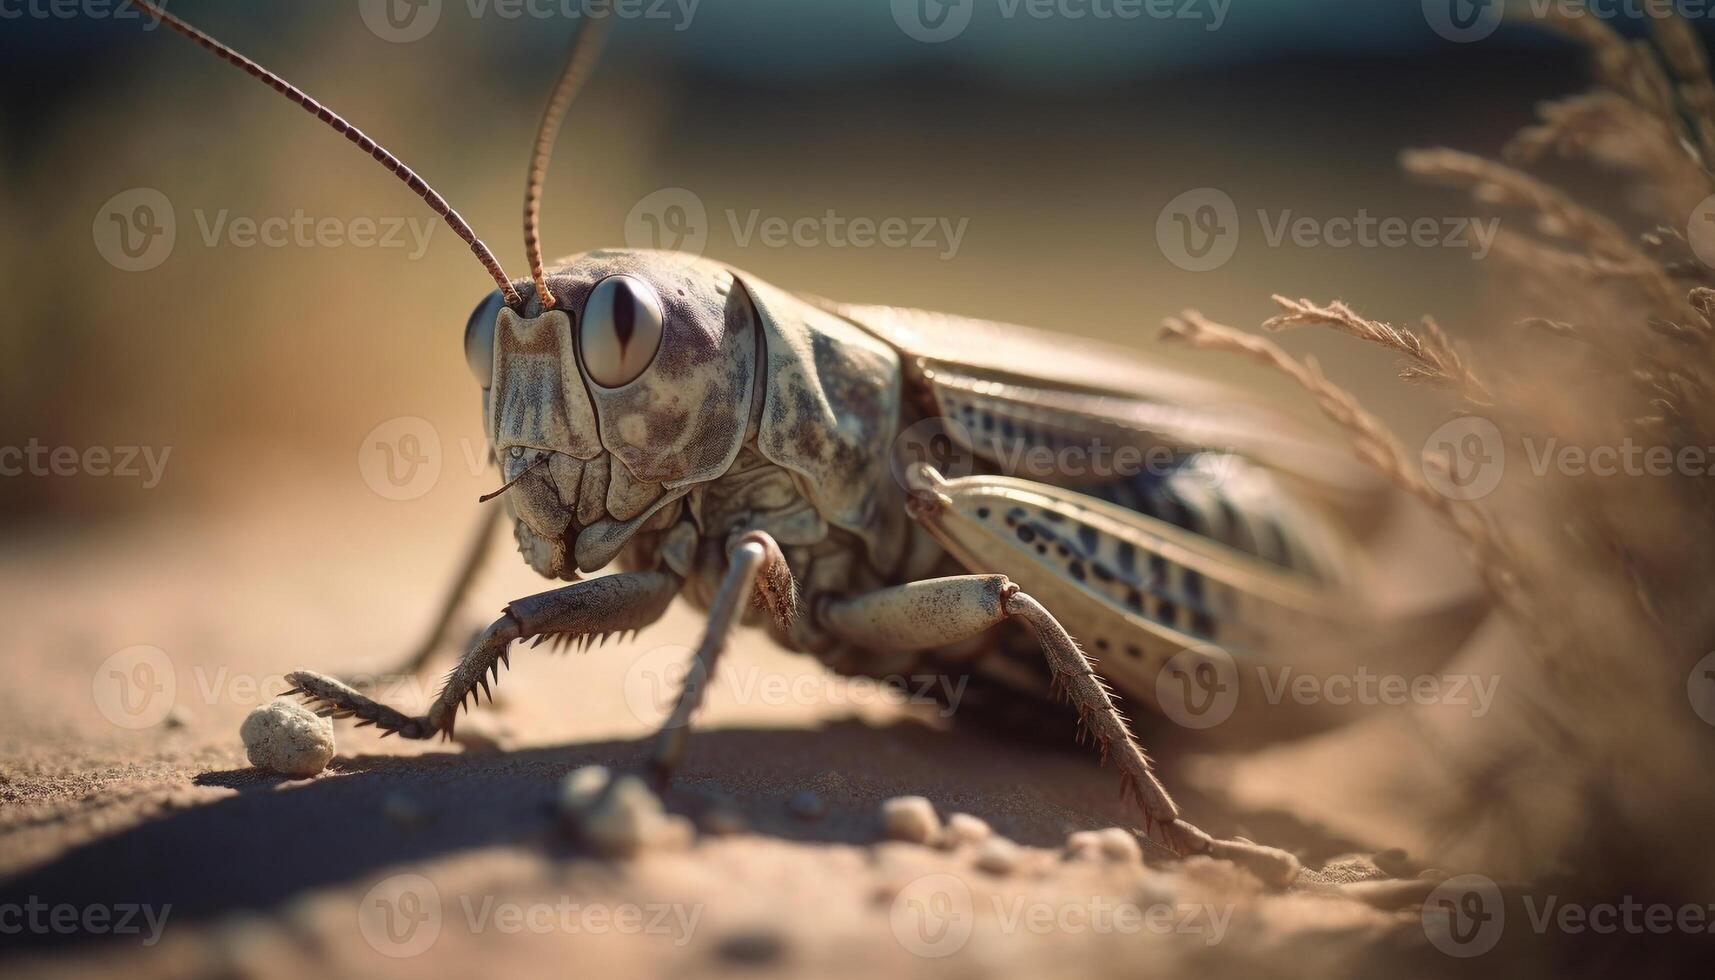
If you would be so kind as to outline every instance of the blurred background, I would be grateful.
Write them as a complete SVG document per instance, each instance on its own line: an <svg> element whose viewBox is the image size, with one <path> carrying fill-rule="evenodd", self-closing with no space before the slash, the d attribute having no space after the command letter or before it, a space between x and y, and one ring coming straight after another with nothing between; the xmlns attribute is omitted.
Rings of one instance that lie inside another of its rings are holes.
<svg viewBox="0 0 1715 980"><path fill-rule="evenodd" d="M1450 41L1418 3L1347 0L1181 0L1147 3L884 0L652 0L626 9L596 78L566 123L548 184L543 232L550 255L643 241L689 192L702 208L701 250L791 290L989 317L1149 347L1162 317L1189 306L1242 325L1267 315L1269 293L1345 299L1364 311L1408 321L1431 311L1458 334L1483 303L1485 268L1458 239L1380 248L1279 237L1283 221L1383 218L1456 222L1473 211L1463 196L1412 184L1395 167L1401 147L1446 144L1489 153L1530 117L1534 101L1581 85L1581 54L1570 44L1510 24L1476 41ZM42 476L0 479L0 517L10 532L245 503L310 476L337 494L368 494L352 458L369 430L399 416L429 420L453 464L424 498L387 512L413 535L432 532L413 518L484 481L452 448L480 437L475 392L461 359L461 326L490 284L464 247L389 175L300 110L180 39L100 0L58 7L19 0L0 34L0 162L7 227L0 264L8 311L0 330L0 446L172 448L160 481ZM563 0L413 0L265 3L176 0L170 8L285 75L388 146L457 206L515 277L524 275L519 213L526 156L541 104L583 6ZM1226 262L1175 262L1160 243L1164 208L1199 187L1226 194L1239 217ZM1383 369L1385 355L1329 336L1287 337L1294 350L1312 350L1412 437L1422 433ZM767 238L763 224L828 216L933 222L934 234L914 245L857 247L821 230L809 246ZM146 236L138 206L163 202L174 236ZM255 233L270 220L300 229L266 244ZM1230 359L1197 357L1210 370L1237 371Z"/></svg>

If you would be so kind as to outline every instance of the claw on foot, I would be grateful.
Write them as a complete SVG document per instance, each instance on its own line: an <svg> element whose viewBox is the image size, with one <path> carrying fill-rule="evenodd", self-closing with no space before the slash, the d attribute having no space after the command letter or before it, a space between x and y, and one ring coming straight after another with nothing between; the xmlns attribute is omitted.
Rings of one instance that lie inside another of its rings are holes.
<svg viewBox="0 0 1715 980"><path fill-rule="evenodd" d="M1285 888L1295 880L1302 866L1294 855L1286 851L1242 840L1226 840L1218 839L1182 819L1175 819L1166 828L1174 847L1186 856L1201 855L1231 862L1250 871L1266 884L1275 888Z"/></svg>
<svg viewBox="0 0 1715 980"><path fill-rule="evenodd" d="M310 671L298 671L286 675L286 680L294 686L285 695L299 695L321 716L337 718L359 718L359 727L373 725L382 730L383 736L396 734L409 739L428 739L438 731L426 717L412 717L373 700L340 680Z"/></svg>

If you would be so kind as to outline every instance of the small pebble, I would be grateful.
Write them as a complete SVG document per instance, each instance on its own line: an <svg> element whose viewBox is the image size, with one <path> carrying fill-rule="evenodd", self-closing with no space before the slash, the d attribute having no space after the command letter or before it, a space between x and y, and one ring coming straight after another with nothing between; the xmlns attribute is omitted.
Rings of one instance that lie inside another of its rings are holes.
<svg viewBox="0 0 1715 980"><path fill-rule="evenodd" d="M1099 832L1086 830L1068 834L1065 846L1068 860L1087 861L1098 861L1104 858L1103 842Z"/></svg>
<svg viewBox="0 0 1715 980"><path fill-rule="evenodd" d="M694 830L688 818L665 813L659 799L639 777L628 774L613 775L606 767L590 766L574 771L562 781L559 798L562 817L593 849L610 856L631 856L649 848L680 849L689 845L694 836Z"/></svg>
<svg viewBox="0 0 1715 980"><path fill-rule="evenodd" d="M666 822L659 800L640 779L632 775L622 775L615 780L611 788L583 813L580 825L584 838L602 853L613 855L632 855L642 850L666 832Z"/></svg>
<svg viewBox="0 0 1715 980"><path fill-rule="evenodd" d="M805 790L796 794L789 799L787 805L791 813L800 819L807 821L814 821L819 820L826 815L827 807L821 796L813 791Z"/></svg>
<svg viewBox="0 0 1715 980"><path fill-rule="evenodd" d="M250 764L281 774L300 778L312 776L324 770L335 754L333 727L330 719L320 717L295 702L277 699L253 709L242 724L240 733Z"/></svg>
<svg viewBox="0 0 1715 980"><path fill-rule="evenodd" d="M949 846L972 845L979 844L991 837L992 831L988 824L982 819L968 813L954 813L947 821L944 839Z"/></svg>
<svg viewBox="0 0 1715 980"><path fill-rule="evenodd" d="M941 823L933 806L926 798L919 796L901 796L885 800L881 806L885 835L892 839L922 844L927 844L937 839L941 831Z"/></svg>
<svg viewBox="0 0 1715 980"><path fill-rule="evenodd" d="M1011 873L1017 865L1020 857L1020 849L1015 843L1004 837L992 836L979 846L974 864L978 869L996 875L1006 875Z"/></svg>
<svg viewBox="0 0 1715 980"><path fill-rule="evenodd" d="M560 784L559 806L562 816L575 821L581 812L590 806L611 781L611 774L608 768L600 765L592 765L579 768L566 776Z"/></svg>
<svg viewBox="0 0 1715 980"><path fill-rule="evenodd" d="M1108 860L1130 863L1140 862L1142 858L1141 846L1133 833L1121 827L1110 827L1097 832L1102 853Z"/></svg>

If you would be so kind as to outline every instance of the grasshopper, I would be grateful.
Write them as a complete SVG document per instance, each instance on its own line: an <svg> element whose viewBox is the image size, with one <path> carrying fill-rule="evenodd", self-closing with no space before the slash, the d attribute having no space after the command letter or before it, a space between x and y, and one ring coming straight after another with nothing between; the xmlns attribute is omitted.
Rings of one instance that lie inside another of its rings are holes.
<svg viewBox="0 0 1715 980"><path fill-rule="evenodd" d="M287 678L319 711L415 740L452 734L459 708L486 691L518 641L587 642L650 625L680 595L708 614L692 669L651 752L650 767L664 781L683 758L687 728L735 628L748 621L840 672L878 677L956 675L1036 698L1062 693L1142 811L1144 837L1174 853L1226 856L1279 878L1296 869L1291 855L1242 840L1217 840L1183 818L1118 709L1109 688L1155 709L1174 682L1204 679L1221 666L1391 654L1408 663L1448 652L1475 626L1482 606L1466 599L1409 619L1384 619L1364 601L1358 514L1387 506L1387 489L1345 453L1261 399L1111 350L1014 326L893 307L843 304L790 293L717 261L665 251L606 249L544 264L537 230L543 181L555 135L601 44L602 21L581 27L543 114L525 190L525 241L532 277L514 282L459 215L395 156L282 78L148 2L138 2L174 30L269 85L356 143L421 196L470 247L496 284L468 319L463 348L482 395L484 427L519 550L534 571L569 584L511 602L470 644L426 713L408 716L336 678L305 670ZM1157 463L1140 471L1019 472L1019 461L1101 443ZM408 667L417 670L436 648L501 518L491 507L433 632ZM1241 694L1255 685L1233 674Z"/></svg>

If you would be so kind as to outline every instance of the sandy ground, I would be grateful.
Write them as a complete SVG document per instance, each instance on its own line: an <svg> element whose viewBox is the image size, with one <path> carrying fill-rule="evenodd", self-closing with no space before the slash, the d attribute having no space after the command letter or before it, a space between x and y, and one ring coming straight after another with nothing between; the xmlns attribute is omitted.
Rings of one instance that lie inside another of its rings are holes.
<svg viewBox="0 0 1715 980"><path fill-rule="evenodd" d="M0 911L0 959L8 976L126 972L135 977L196 973L416 975L477 969L663 975L1134 975L1144 968L1207 976L1343 972L1433 973L1459 965L1430 945L1417 907L1382 908L1310 886L1272 894L1243 872L1208 861L1105 864L1064 858L1067 832L1131 822L1112 775L1080 748L947 723L934 709L883 698L747 634L729 662L733 683L717 685L666 807L708 825L711 810L741 813L745 829L625 861L602 860L562 832L553 804L559 779L582 764L638 768L658 714L637 673L697 637L698 617L682 607L628 644L569 654L519 651L488 706L460 726L493 739L492 747L405 743L339 724L336 762L313 780L281 780L248 767L236 731L246 711L285 687L278 675L304 665L332 672L380 668L416 640L458 551L469 509L436 496L417 510L313 483L270 506L17 540L0 557L0 596L15 646L0 694ZM1393 783L1431 780L1430 766L1409 756L1421 718L1355 736L1350 732L1274 751L1219 757L1161 720L1139 719L1143 735L1188 811L1208 829L1291 848L1314 870L1345 854L1435 846L1393 811ZM926 795L942 813L971 812L1026 849L1012 874L978 871L973 852L883 841L878 804L898 794ZM475 628L481 612L541 586L514 557L497 552L462 625ZM808 820L787 801L814 791L827 813ZM1326 878L1375 874L1361 863L1333 867ZM389 694L415 708L426 688ZM1431 855L1393 868L1413 876Z"/></svg>

